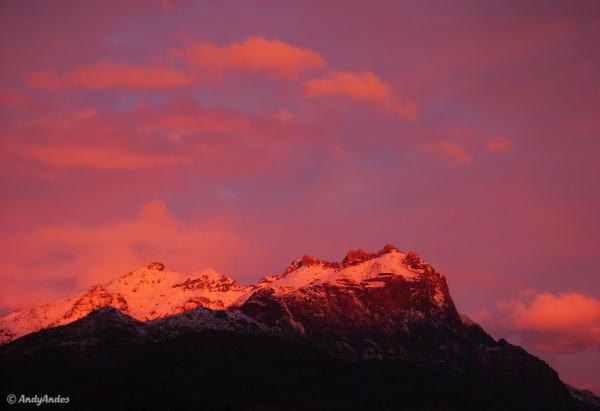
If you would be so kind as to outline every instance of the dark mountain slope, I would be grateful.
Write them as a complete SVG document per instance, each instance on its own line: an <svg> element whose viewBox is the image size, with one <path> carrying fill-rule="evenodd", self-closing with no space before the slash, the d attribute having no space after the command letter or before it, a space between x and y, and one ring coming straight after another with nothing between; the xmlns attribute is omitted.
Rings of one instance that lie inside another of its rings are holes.
<svg viewBox="0 0 600 411"><path fill-rule="evenodd" d="M31 334L0 348L0 395L59 395L70 397L70 404L29 406L36 409L55 408L65 410L164 410L175 409L198 410L247 410L546 410L585 410L589 408L574 401L549 401L525 391L509 390L484 384L476 384L473 380L442 375L405 361L394 359L351 361L339 358L314 345L266 334L208 330L161 337L159 329L129 318L116 310L103 309L71 324ZM22 405L14 405L15 409L28 408Z"/></svg>

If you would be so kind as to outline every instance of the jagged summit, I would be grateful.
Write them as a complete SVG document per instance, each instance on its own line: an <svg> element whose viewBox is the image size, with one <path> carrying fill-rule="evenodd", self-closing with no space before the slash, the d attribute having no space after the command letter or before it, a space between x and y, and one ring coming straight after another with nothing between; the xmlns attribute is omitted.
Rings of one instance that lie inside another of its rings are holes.
<svg viewBox="0 0 600 411"><path fill-rule="evenodd" d="M252 289L232 304L227 310L232 311L238 309L250 316L264 312L267 306L282 306L280 322L288 322L298 329L308 333L313 326L305 327L307 323L319 322L319 327L328 322L327 327L333 328L335 323L343 323L344 327L365 326L379 330L391 329L399 325L390 319L397 315L434 315L441 316L457 324L463 324L450 296L444 276L436 272L434 268L423 262L416 253L403 253L396 247L388 244L377 253L367 253L362 250L348 252L342 263L324 261L308 256L293 262L283 275L269 279L258 289Z"/></svg>
<svg viewBox="0 0 600 411"><path fill-rule="evenodd" d="M376 253L367 253L360 249L356 251L349 251L341 263L335 262L330 262L306 255L301 259L293 261L284 272L283 276L285 276L301 267L322 266L326 268L339 269L354 265L357 265L393 252L403 253L398 248L386 243L383 249Z"/></svg>
<svg viewBox="0 0 600 411"><path fill-rule="evenodd" d="M402 253L398 248L393 246L387 243L383 248L383 249L376 253L367 253L360 249L356 251L349 251L346 256L342 262L342 265L346 266L359 264L363 262L368 261L386 254L394 252L398 252Z"/></svg>
<svg viewBox="0 0 600 411"><path fill-rule="evenodd" d="M278 294L286 294L318 284L348 284L354 282L363 287L367 285L371 288L385 285L381 275L387 274L409 279L426 272L436 272L413 253L405 254L396 247L386 244L378 253L367 253L362 250L349 251L341 263L322 260L306 255L301 259L292 262L282 275L265 276L255 285L245 286L209 268L199 271L184 274L169 270L161 262L153 262L105 284L96 284L79 293L46 305L27 310L16 311L0 320L0 344L31 332L72 322L99 308L109 305L141 321L156 319L191 310L200 306L212 309L233 311L242 305L258 291L265 292L269 290ZM438 304L445 304L447 299L436 290Z"/></svg>
<svg viewBox="0 0 600 411"><path fill-rule="evenodd" d="M153 262L155 263L151 263L146 267L150 270L163 271L165 270L165 265L161 263L157 262Z"/></svg>
<svg viewBox="0 0 600 411"><path fill-rule="evenodd" d="M371 279L378 275L386 273L411 278L426 271L435 272L433 268L422 261L416 253L412 252L408 254L404 253L392 245L387 244L384 248L376 253L367 253L360 249L356 251L349 251L342 263L325 261L306 255L301 259L293 261L281 276L270 277L266 285L273 287L281 286L290 287L303 287L317 280L327 282L343 278L347 280L360 281Z"/></svg>

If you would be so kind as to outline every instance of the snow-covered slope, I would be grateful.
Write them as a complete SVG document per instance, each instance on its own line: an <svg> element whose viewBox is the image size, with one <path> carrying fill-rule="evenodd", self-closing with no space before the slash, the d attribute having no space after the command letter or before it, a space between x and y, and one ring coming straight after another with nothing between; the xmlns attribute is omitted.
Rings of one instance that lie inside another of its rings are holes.
<svg viewBox="0 0 600 411"><path fill-rule="evenodd" d="M274 295L281 296L293 293L299 290L324 284L334 284L339 285L360 284L368 288L380 288L386 285L384 278L388 276L400 277L408 281L417 281L429 266L422 261L416 253L404 253L391 245L387 245L377 253L366 253L361 250L355 251L350 251L342 263L329 262L305 255L302 259L293 261L283 275L263 278L258 284L252 287L236 301L226 309L230 311L238 308L260 289L274 291ZM438 289L434 297L439 305L445 304L443 292Z"/></svg>
<svg viewBox="0 0 600 411"><path fill-rule="evenodd" d="M46 328L70 323L104 306L112 306L141 321L160 318L191 310L201 306L216 310L223 309L248 291L252 287L246 287L210 269L184 274L166 270L162 263L153 263L146 267L141 268L103 285L97 284L82 292L48 304L30 309L17 311L0 320L0 344L8 342L23 335Z"/></svg>
<svg viewBox="0 0 600 411"><path fill-rule="evenodd" d="M387 244L380 252L367 254L361 250L350 251L342 263L333 263L306 256L293 262L282 275L264 277L254 286L244 286L210 269L184 274L166 270L162 263L154 263L136 270L106 284L97 284L79 293L45 305L26 310L15 311L0 321L0 344L8 342L23 335L45 328L68 324L104 306L112 306L140 321L157 319L192 310L200 306L215 310L235 311L259 292L272 292L277 296L292 295L304 295L306 290L311 290L311 298L315 298L314 291L326 284L341 288L359 286L366 291L386 287L390 277L407 281L417 284L428 271L428 266L414 253L406 254ZM434 285L432 298L439 307L452 304L448 294Z"/></svg>

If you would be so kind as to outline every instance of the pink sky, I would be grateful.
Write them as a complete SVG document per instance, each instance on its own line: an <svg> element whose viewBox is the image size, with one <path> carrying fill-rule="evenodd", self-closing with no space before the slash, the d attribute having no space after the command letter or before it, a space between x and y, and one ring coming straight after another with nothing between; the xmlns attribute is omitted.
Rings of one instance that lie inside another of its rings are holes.
<svg viewBox="0 0 600 411"><path fill-rule="evenodd" d="M377 252L386 242L416 253L446 276L458 309L481 323L496 338L504 337L550 363L566 382L600 393L600 191L600 4L596 1L524 1L482 2L440 1L304 2L157 1L20 1L0 3L0 315L55 300L155 261L182 272L210 267L246 285L283 271L291 261L307 254L339 262L350 248Z"/></svg>

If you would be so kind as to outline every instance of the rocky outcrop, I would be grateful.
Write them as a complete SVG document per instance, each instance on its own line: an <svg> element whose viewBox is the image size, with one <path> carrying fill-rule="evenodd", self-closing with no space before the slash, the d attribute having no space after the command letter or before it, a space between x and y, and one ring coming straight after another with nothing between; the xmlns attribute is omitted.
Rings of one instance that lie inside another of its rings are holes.
<svg viewBox="0 0 600 411"><path fill-rule="evenodd" d="M148 268L148 270L164 271L165 269L165 265L161 263L157 262L153 262L155 263L150 263L147 268Z"/></svg>
<svg viewBox="0 0 600 411"><path fill-rule="evenodd" d="M123 296L117 293L113 294L109 293L101 284L93 286L78 299L75 302L68 310L52 323L46 327L53 327L71 322L103 307L108 306L112 306L124 313L130 315L129 308L127 302Z"/></svg>

